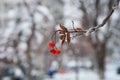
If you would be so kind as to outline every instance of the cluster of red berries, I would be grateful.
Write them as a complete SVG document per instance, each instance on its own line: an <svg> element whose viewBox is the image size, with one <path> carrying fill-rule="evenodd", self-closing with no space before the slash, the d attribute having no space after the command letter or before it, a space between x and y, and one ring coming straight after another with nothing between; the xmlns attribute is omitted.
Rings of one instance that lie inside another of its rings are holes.
<svg viewBox="0 0 120 80"><path fill-rule="evenodd" d="M60 55L61 54L61 50L57 49L55 49L55 44L52 40L50 43L49 41L50 52L51 54L56 55Z"/></svg>

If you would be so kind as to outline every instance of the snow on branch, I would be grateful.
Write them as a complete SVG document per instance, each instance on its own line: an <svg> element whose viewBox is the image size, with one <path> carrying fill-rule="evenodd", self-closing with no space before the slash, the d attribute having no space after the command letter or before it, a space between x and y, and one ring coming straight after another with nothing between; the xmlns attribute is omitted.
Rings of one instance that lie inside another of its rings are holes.
<svg viewBox="0 0 120 80"><path fill-rule="evenodd" d="M52 37L52 41L56 42L56 38L57 36L56 35L58 32L59 36L60 41L61 39L61 44L65 44L64 43L66 40L69 44L71 39L71 35L74 37L84 35L86 35L87 36L93 32L94 32L105 25L108 21L117 8L118 8L120 0L116 0L114 3L110 12L103 20L102 23L97 25L97 26L89 28L90 29L85 30L81 28L76 28L74 27L74 23L72 20L73 25L73 29L69 29L64 26L65 25L60 25L60 29L56 30L53 34Z"/></svg>
<svg viewBox="0 0 120 80"><path fill-rule="evenodd" d="M89 35L90 33L95 31L99 29L99 28L104 26L110 18L116 9L118 8L120 0L116 0L114 3L110 12L105 18L106 19L103 19L102 23L94 27L90 28L88 30L87 29L85 33L87 34L85 35Z"/></svg>

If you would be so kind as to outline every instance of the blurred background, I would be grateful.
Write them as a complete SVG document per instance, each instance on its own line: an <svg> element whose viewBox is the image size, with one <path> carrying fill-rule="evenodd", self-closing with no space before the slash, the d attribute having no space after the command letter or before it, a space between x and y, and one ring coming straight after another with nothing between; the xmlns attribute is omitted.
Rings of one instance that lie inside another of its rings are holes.
<svg viewBox="0 0 120 80"><path fill-rule="evenodd" d="M110 11L115 0L0 0L0 80L62 80L116 80L120 80L120 5L113 14L110 19L105 26L101 28L97 31L86 37L84 36L79 36L72 39L69 47L66 43L62 47L58 40L57 46L62 50L62 54L59 56L50 55L48 43L51 41L51 36L54 30L58 29L59 24L63 24L68 28L73 28L72 21L74 21L75 28L80 27L84 29L87 29L91 27L95 27L96 25L100 24Z"/></svg>

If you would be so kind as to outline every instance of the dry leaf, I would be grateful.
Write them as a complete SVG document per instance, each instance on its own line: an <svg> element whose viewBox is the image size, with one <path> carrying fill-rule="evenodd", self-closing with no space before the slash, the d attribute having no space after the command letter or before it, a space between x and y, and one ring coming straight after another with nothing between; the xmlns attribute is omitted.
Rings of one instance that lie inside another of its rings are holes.
<svg viewBox="0 0 120 80"><path fill-rule="evenodd" d="M65 41L66 37L66 35L64 35L64 36L61 43L63 45Z"/></svg>
<svg viewBox="0 0 120 80"><path fill-rule="evenodd" d="M67 28L64 26L60 24L60 28L65 31L67 31Z"/></svg>
<svg viewBox="0 0 120 80"><path fill-rule="evenodd" d="M70 39L70 34L71 33L67 32L67 42L70 43L71 37Z"/></svg>
<svg viewBox="0 0 120 80"><path fill-rule="evenodd" d="M65 39L63 39L61 44L63 45L65 41Z"/></svg>
<svg viewBox="0 0 120 80"><path fill-rule="evenodd" d="M65 35L61 35L60 38L62 41L65 37Z"/></svg>
<svg viewBox="0 0 120 80"><path fill-rule="evenodd" d="M76 31L83 31L83 29L81 28L76 28Z"/></svg>
<svg viewBox="0 0 120 80"><path fill-rule="evenodd" d="M59 34L65 34L65 31L60 31Z"/></svg>

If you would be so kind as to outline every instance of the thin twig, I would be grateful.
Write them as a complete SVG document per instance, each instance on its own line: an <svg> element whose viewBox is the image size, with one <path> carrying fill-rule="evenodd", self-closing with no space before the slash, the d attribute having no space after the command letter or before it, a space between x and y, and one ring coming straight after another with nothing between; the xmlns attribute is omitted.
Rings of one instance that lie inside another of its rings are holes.
<svg viewBox="0 0 120 80"><path fill-rule="evenodd" d="M116 1L113 5L111 10L107 17L104 18L106 19L103 19L102 23L98 25L95 27L89 28L87 31L87 33L90 33L95 31L99 29L99 28L104 26L110 18L119 5L119 2L120 0L116 0Z"/></svg>

